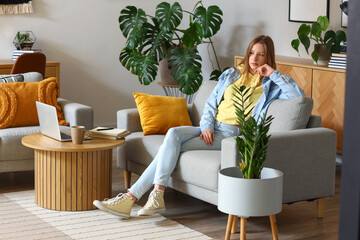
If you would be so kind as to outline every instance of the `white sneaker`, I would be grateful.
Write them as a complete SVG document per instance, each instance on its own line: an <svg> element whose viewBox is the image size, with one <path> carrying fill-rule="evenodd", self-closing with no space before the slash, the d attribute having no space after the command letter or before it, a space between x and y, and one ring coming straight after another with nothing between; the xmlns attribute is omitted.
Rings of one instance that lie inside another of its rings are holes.
<svg viewBox="0 0 360 240"><path fill-rule="evenodd" d="M154 189L150 194L147 202L143 208L138 211L138 216L142 216L151 215L158 213L164 212L166 210L165 206L164 197L164 191L159 189Z"/></svg>
<svg viewBox="0 0 360 240"><path fill-rule="evenodd" d="M93 203L96 207L105 212L108 212L114 215L127 219L129 219L132 206L134 202L128 194L124 193L119 193L116 197L109 199L104 199L104 201L94 200Z"/></svg>

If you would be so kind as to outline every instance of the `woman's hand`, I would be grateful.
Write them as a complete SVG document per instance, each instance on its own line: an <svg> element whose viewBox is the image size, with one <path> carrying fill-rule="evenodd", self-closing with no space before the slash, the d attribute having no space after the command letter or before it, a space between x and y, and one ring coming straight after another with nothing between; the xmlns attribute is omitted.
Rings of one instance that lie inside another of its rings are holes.
<svg viewBox="0 0 360 240"><path fill-rule="evenodd" d="M256 69L255 72L262 76L270 77L270 76L275 70L267 64L265 64L261 66Z"/></svg>
<svg viewBox="0 0 360 240"><path fill-rule="evenodd" d="M209 129L207 129L203 131L200 136L200 139L204 140L205 143L210 146L211 145L212 145L215 138L215 135L213 131Z"/></svg>

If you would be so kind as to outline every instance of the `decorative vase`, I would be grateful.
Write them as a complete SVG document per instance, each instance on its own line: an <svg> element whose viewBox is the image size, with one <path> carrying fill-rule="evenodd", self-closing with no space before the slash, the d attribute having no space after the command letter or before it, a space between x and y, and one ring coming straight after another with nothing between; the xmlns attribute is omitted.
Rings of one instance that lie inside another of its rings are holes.
<svg viewBox="0 0 360 240"><path fill-rule="evenodd" d="M262 168L260 179L245 179L239 167L229 167L231 168L226 168L219 171L218 188L218 208L221 212L246 218L253 216L267 216L276 214L282 211L283 178L283 174L281 171L270 168Z"/></svg>
<svg viewBox="0 0 360 240"><path fill-rule="evenodd" d="M322 44L315 44L314 46L314 50L318 55L318 63L314 62L314 64L321 65L328 65L328 64L330 60L331 55L330 51L326 48L326 45Z"/></svg>
<svg viewBox="0 0 360 240"><path fill-rule="evenodd" d="M18 31L13 41L13 43L17 50L31 50L32 47L35 42L36 38L32 31Z"/></svg>
<svg viewBox="0 0 360 240"><path fill-rule="evenodd" d="M177 86L180 84L176 81L175 81L171 75L171 71L168 67L168 57L166 57L159 63L160 79L162 83L162 85L166 85Z"/></svg>

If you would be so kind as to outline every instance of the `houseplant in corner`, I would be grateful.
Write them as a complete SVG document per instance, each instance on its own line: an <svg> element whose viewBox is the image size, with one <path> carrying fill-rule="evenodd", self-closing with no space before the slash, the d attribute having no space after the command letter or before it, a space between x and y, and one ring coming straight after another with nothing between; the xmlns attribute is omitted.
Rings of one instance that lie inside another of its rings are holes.
<svg viewBox="0 0 360 240"><path fill-rule="evenodd" d="M195 4L193 12L183 10L178 1L171 5L165 1L157 5L155 15L151 16L145 13L145 11L134 6L128 6L121 10L119 19L120 29L127 40L125 48L123 48L120 54L120 60L123 66L130 70L133 74L137 75L141 84L147 85L154 81L158 71L159 62L168 57L168 67L171 71L171 75L178 84L180 91L189 95L195 93L201 85L203 78L201 72L201 58L197 49L197 46L202 43L207 43L211 44L217 62L218 68L212 72L211 78L216 79L222 73L216 55L211 37L215 35L219 30L222 22L222 12L218 6L211 6L206 9L201 0ZM183 19L184 14L188 14L190 21L187 29L180 29L179 26Z"/></svg>
<svg viewBox="0 0 360 240"><path fill-rule="evenodd" d="M244 104L251 95L249 87L241 86L240 88L234 87L235 93L235 99L234 104L236 111L237 121L241 135L235 138L239 152L242 158L239 163L240 167L230 167L219 170L218 189L218 210L229 214L228 230L236 215L241 217L242 225L246 224L246 219L251 216L270 216L273 233L277 235L275 215L281 211L282 207L282 198L283 176L282 172L271 168L263 168L263 164L266 159L267 148L267 144L270 137L268 133L273 117L271 116L261 118L258 123L251 115L252 109ZM242 230L241 235L245 234L247 230Z"/></svg>
<svg viewBox="0 0 360 240"><path fill-rule="evenodd" d="M297 33L298 37L297 39L292 39L291 45L299 54L299 49L300 43L303 45L308 55L309 53L310 42L311 40L315 41L314 48L313 53L312 51L311 56L315 63L322 65L327 65L330 59L331 53L340 53L340 42L346 42L346 35L344 31L340 30L335 32L332 30L327 30L329 23L329 19L325 16L319 16L316 22L312 23L312 25L302 24L299 28Z"/></svg>

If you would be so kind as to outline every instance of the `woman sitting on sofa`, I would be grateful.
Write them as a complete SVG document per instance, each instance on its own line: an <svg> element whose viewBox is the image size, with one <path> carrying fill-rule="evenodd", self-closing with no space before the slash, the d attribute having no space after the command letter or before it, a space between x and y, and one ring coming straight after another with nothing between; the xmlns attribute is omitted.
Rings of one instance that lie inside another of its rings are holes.
<svg viewBox="0 0 360 240"><path fill-rule="evenodd" d="M102 201L96 200L93 203L96 207L106 212L125 218L129 218L133 203L145 193L153 186L155 187L150 194L147 202L143 208L139 210L138 215L150 215L165 211L164 192L169 178L177 163L180 152L192 150L220 150L221 146L221 141L225 138L236 136L240 134L239 130L236 124L237 117L233 103L234 95L234 86L240 87L242 85L251 88L251 96L248 101L248 104L255 105L252 114L255 119L259 119L264 116L270 103L276 99L289 99L300 96L305 96L304 91L300 89L293 79L275 70L276 68L274 45L272 39L268 36L261 35L252 40L248 47L246 54L243 61L239 67L226 70L219 78L217 86L214 89L206 103L200 123L200 127L190 126L182 126L169 129L161 146L156 156L137 181L126 193L120 193L116 197Z"/></svg>

